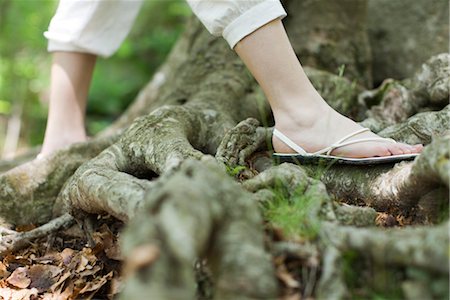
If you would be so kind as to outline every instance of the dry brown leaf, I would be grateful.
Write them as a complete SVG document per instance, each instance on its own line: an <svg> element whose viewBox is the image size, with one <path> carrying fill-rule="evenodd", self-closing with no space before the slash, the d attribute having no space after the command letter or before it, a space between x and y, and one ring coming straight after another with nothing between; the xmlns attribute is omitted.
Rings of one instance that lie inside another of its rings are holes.
<svg viewBox="0 0 450 300"><path fill-rule="evenodd" d="M96 245L93 251L96 253L103 251L106 249L111 248L114 243L115 238L114 236L106 224L104 224L100 227L98 232L93 233L93 238L96 244Z"/></svg>
<svg viewBox="0 0 450 300"><path fill-rule="evenodd" d="M120 259L120 252L118 247L117 238L111 231L107 225L100 227L95 235L98 246L92 248L84 248L80 250L76 250L79 245L83 245L86 241L80 240L69 240L59 237L60 241L56 242L55 245L62 245L66 248L61 252L52 246L44 256L40 256L42 252L42 243L37 242L24 249L10 255L6 255L0 263L0 300L39 299L52 300L75 299L89 299L93 297L107 297L111 299L121 290L121 279L115 280L118 272L112 271L105 275L106 271L116 269L119 265L116 260ZM108 291L103 287L111 281L111 287ZM98 295L100 290L103 295ZM21 288L20 293L16 292Z"/></svg>
<svg viewBox="0 0 450 300"><path fill-rule="evenodd" d="M81 252L80 253L87 258L90 263L93 263L97 261L97 257L96 256L91 248L83 248Z"/></svg>
<svg viewBox="0 0 450 300"><path fill-rule="evenodd" d="M52 292L56 292L58 291L58 287L61 287L62 290L62 283L63 283L72 275L70 271L67 271L60 276L58 281L51 286L50 289Z"/></svg>
<svg viewBox="0 0 450 300"><path fill-rule="evenodd" d="M60 254L61 260L63 264L67 266L68 265L70 264L72 260L75 255L75 251L74 250L69 248L65 248Z"/></svg>
<svg viewBox="0 0 450 300"><path fill-rule="evenodd" d="M75 299L74 294L74 286L72 282L69 282L63 292L59 291L48 293L43 294L42 296L42 300L60 300L71 299Z"/></svg>
<svg viewBox="0 0 450 300"><path fill-rule="evenodd" d="M37 297L38 291L35 289L25 289L17 290L9 288L0 288L0 299L5 300L30 300L32 296L34 300L35 298L33 297Z"/></svg>
<svg viewBox="0 0 450 300"><path fill-rule="evenodd" d="M108 282L108 280L112 278L113 274L112 270L111 272L102 277L98 277L96 278L92 281L87 283L79 293L79 294L83 294L89 292L95 292L99 290L102 286Z"/></svg>
<svg viewBox="0 0 450 300"><path fill-rule="evenodd" d="M49 253L44 256L40 257L37 257L33 259L33 262L41 264L59 264L61 261L61 257L60 253L54 252L56 253Z"/></svg>
<svg viewBox="0 0 450 300"><path fill-rule="evenodd" d="M31 263L29 259L23 256L17 256L10 254L9 254L5 256L3 260L3 263L9 266L13 264L22 265L27 265Z"/></svg>
<svg viewBox="0 0 450 300"><path fill-rule="evenodd" d="M0 263L0 279L2 279L7 277L11 274L10 273L7 269L6 265L1 262Z"/></svg>
<svg viewBox="0 0 450 300"><path fill-rule="evenodd" d="M108 258L111 259L119 261L122 261L123 259L122 252L121 254L120 248L117 243L116 241L112 246L105 249L105 253Z"/></svg>
<svg viewBox="0 0 450 300"><path fill-rule="evenodd" d="M95 274L102 269L101 267L96 265L97 266L92 267L91 269L87 269L79 273L78 276L83 277L90 276Z"/></svg>
<svg viewBox="0 0 450 300"><path fill-rule="evenodd" d="M13 272L7 280L8 283L16 287L23 289L27 288L30 284L31 283L31 279L27 277L28 273L28 267L19 267Z"/></svg>
<svg viewBox="0 0 450 300"><path fill-rule="evenodd" d="M69 282L69 283L62 293L61 292L61 297L58 299L73 299L75 298L74 291L74 284L71 282Z"/></svg>
<svg viewBox="0 0 450 300"><path fill-rule="evenodd" d="M30 288L37 288L40 293L45 291L49 289L57 280L59 276L63 271L63 269L59 267L50 265L34 265L30 267L28 272L28 276L31 280Z"/></svg>
<svg viewBox="0 0 450 300"><path fill-rule="evenodd" d="M75 271L78 273L79 273L85 270L89 263L89 260L84 255L80 255L79 257L80 259L79 263Z"/></svg>

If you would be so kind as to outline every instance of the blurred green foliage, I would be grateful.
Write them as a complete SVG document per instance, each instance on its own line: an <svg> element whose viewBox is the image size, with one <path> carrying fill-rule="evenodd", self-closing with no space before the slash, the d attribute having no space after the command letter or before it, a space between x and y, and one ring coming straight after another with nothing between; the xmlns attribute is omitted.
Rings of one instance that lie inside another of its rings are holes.
<svg viewBox="0 0 450 300"><path fill-rule="evenodd" d="M26 147L40 144L43 138L46 124L51 55L47 52L47 41L43 36L58 4L58 0L0 0L0 150L3 146L7 120L14 114L21 114L22 125L21 132L21 146ZM129 36L115 55L111 58L98 60L89 96L86 125L90 136L95 134L110 124L134 99L138 92L149 80L156 69L164 60L183 28L186 19L192 13L183 0L146 0Z"/></svg>

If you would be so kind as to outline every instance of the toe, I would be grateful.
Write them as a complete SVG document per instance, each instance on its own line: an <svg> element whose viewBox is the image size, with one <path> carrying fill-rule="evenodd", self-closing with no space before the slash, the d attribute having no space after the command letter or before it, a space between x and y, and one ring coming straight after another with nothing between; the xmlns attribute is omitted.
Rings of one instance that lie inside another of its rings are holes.
<svg viewBox="0 0 450 300"><path fill-rule="evenodd" d="M413 146L412 146L414 150L414 153L418 153L422 152L423 148L424 148L423 144L418 144Z"/></svg>
<svg viewBox="0 0 450 300"><path fill-rule="evenodd" d="M391 145L390 145L388 149L391 154L394 155L399 155L404 154L404 152L401 145L395 144Z"/></svg>
<svg viewBox="0 0 450 300"><path fill-rule="evenodd" d="M376 150L376 154L373 156L381 156L379 157L386 156L390 156L392 155L391 152L390 152L388 147L382 146L378 146L377 148L376 146L375 152Z"/></svg>
<svg viewBox="0 0 450 300"><path fill-rule="evenodd" d="M410 154L419 153L422 151L423 147L423 145L421 144L413 145L403 144L403 143L399 145L401 145L402 149L406 154Z"/></svg>
<svg viewBox="0 0 450 300"><path fill-rule="evenodd" d="M414 153L414 148L412 146L405 144L400 144L399 146L405 155L406 154L410 154Z"/></svg>

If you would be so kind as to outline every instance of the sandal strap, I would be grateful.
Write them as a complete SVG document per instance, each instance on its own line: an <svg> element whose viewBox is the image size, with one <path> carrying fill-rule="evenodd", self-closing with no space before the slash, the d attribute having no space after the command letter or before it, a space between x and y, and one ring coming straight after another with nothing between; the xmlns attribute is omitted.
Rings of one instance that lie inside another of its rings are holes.
<svg viewBox="0 0 450 300"><path fill-rule="evenodd" d="M350 141L339 144L334 144L315 153L313 154L321 154L325 152L326 152L327 155L330 155L332 151L340 147L342 147L353 144L364 142L369 142L373 141L378 142L389 142L396 143L396 141L392 139L386 138L379 138L373 137L375 138L364 138Z"/></svg>
<svg viewBox="0 0 450 300"><path fill-rule="evenodd" d="M346 140L359 134L371 130L368 128L363 128L356 131L342 138L335 143L331 145L313 153L308 153L301 147L294 142L285 135L276 129L273 130L273 134L288 146L299 154L306 155L318 155L323 154L330 155L332 151L338 148L353 144L364 142L376 141L389 142L396 143L395 139L378 137L355 139L356 140L346 141Z"/></svg>
<svg viewBox="0 0 450 300"><path fill-rule="evenodd" d="M326 155L330 155L332 151L340 147L342 147L353 144L364 142L369 142L373 141L378 142L385 142L398 143L394 140L395 139L378 137L366 138L357 139L345 142L345 140L363 132L368 131L371 129L365 128L348 135L337 142L329 146L318 151L313 153L313 155L321 154L326 153Z"/></svg>
<svg viewBox="0 0 450 300"><path fill-rule="evenodd" d="M333 145L340 144L352 137L353 137L361 133L366 132L371 130L368 128L361 128L361 129L349 134L346 136L345 136L333 144Z"/></svg>
<svg viewBox="0 0 450 300"><path fill-rule="evenodd" d="M275 136L283 142L288 146L299 154L306 155L310 155L305 150L290 139L285 135L276 129L273 130L273 135Z"/></svg>

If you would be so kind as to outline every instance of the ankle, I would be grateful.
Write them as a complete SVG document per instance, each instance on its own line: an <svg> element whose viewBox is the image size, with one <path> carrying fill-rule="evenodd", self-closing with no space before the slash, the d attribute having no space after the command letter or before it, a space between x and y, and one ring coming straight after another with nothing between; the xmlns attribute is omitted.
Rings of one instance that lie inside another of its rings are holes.
<svg viewBox="0 0 450 300"><path fill-rule="evenodd" d="M73 144L74 143L83 142L87 140L86 133L84 129L74 130L52 130L51 128L47 128L44 138L43 145L43 149L61 148L67 145Z"/></svg>
<svg viewBox="0 0 450 300"><path fill-rule="evenodd" d="M327 119L332 111L329 107L319 105L315 107L294 107L290 110L280 110L274 111L275 127L281 131L284 130L284 131L288 130L309 129L315 127L317 123L324 119Z"/></svg>

